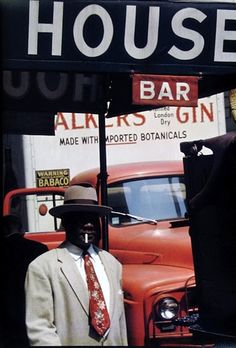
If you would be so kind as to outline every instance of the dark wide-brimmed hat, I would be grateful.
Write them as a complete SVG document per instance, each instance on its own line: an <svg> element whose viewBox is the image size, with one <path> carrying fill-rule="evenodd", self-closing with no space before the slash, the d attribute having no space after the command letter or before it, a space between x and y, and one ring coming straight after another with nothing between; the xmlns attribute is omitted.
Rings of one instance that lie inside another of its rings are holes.
<svg viewBox="0 0 236 348"><path fill-rule="evenodd" d="M109 214L112 209L111 207L100 205L98 205L98 202L96 190L92 187L88 187L77 185L73 185L68 188L65 192L64 200L64 204L59 206L54 207L49 210L50 214L55 217L62 218L64 214L76 212L84 212L91 213L95 214L99 216L103 216Z"/></svg>

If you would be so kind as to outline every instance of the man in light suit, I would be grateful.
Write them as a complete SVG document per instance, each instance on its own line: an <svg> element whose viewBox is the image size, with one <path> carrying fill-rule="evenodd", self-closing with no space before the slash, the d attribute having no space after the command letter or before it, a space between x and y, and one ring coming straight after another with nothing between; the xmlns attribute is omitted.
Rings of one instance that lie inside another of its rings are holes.
<svg viewBox="0 0 236 348"><path fill-rule="evenodd" d="M46 252L31 263L28 269L25 285L26 295L26 322L29 341L31 346L58 346L62 345L79 346L97 346L101 345L110 346L127 346L127 338L123 296L121 285L122 273L122 266L112 255L96 246L100 238L100 223L99 218L109 213L112 208L98 205L96 192L94 188L76 185L68 188L65 194L64 204L50 209L50 214L61 219L66 232L66 240L56 249ZM105 302L101 308L105 307L108 309L110 324L104 333L100 334L93 327L91 321L91 310L89 306L91 292L88 291L87 279L88 275L85 272L83 251L89 254L92 263L103 293Z"/></svg>

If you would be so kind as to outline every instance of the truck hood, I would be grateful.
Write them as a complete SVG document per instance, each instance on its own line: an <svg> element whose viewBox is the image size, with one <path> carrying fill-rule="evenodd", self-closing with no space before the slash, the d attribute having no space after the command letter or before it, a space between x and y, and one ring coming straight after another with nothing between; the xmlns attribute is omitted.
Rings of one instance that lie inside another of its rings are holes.
<svg viewBox="0 0 236 348"><path fill-rule="evenodd" d="M119 234L119 239L117 238L117 234L119 231L113 231L110 235L110 251L119 259L122 264L160 264L185 268L193 269L193 263L191 243L191 239L190 239L187 226L179 227L172 227L168 221L164 223L158 223L156 226L144 224L126 227L126 230ZM114 236L115 232L116 232L116 239Z"/></svg>
<svg viewBox="0 0 236 348"><path fill-rule="evenodd" d="M123 265L123 287L125 298L138 301L145 297L145 295L152 293L170 290L185 286L187 280L194 277L194 271L184 268L171 266L161 265L133 265Z"/></svg>

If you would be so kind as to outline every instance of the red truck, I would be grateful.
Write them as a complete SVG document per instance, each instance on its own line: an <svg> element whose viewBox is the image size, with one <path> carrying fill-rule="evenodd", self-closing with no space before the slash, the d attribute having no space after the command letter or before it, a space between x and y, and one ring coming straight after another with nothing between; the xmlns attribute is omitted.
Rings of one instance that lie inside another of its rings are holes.
<svg viewBox="0 0 236 348"><path fill-rule="evenodd" d="M108 233L109 237L109 250L123 265L123 286L127 321L129 345L145 346L166 346L173 344L177 347L192 346L192 335L188 327L198 314L197 302L195 294L195 285L191 243L188 231L188 220L186 214L186 195L182 162L172 162L149 162L117 165L108 167L107 191L108 197L108 205L112 206L113 211L109 219ZM6 196L4 202L4 214L16 211L21 214L23 226L27 232L27 216L30 212L26 207L32 207L31 200L35 201L33 209L37 209L39 218L43 221L39 231L30 231L26 233L26 238L34 239L47 244L50 249L56 247L64 238L64 232L61 228L60 221L52 217L48 212L51 207L62 203L65 188L26 188L11 191ZM72 179L70 185L74 185L87 182L95 187L101 200L100 192L99 169L93 169L79 174Z"/></svg>

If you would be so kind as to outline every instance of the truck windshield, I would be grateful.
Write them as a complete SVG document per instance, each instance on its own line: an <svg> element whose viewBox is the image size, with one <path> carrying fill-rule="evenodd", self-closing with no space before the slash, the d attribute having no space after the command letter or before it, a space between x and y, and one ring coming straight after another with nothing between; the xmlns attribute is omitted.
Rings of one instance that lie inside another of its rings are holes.
<svg viewBox="0 0 236 348"><path fill-rule="evenodd" d="M163 220L172 220L185 218L186 208L186 196L185 185L183 180L183 176L169 176L167 177L155 177L138 180L126 181L113 184L108 187L108 205L112 207L114 211L120 212L158 221ZM137 220L129 216L112 214L110 223L116 225L133 223L137 223Z"/></svg>

